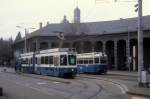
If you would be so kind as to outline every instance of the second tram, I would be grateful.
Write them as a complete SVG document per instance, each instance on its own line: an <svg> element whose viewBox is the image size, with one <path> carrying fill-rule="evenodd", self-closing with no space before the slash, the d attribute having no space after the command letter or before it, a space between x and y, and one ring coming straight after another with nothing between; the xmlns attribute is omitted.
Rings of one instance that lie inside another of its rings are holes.
<svg viewBox="0 0 150 99"><path fill-rule="evenodd" d="M106 74L107 72L107 55L105 53L99 52L95 52L91 53L87 53L77 54L77 69L78 73L85 73L98 74L102 74L102 73Z"/></svg>

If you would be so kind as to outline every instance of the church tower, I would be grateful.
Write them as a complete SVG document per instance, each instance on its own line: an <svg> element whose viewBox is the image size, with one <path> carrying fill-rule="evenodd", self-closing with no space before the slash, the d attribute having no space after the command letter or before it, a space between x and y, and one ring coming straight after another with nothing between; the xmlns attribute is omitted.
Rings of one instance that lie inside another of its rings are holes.
<svg viewBox="0 0 150 99"><path fill-rule="evenodd" d="M77 6L74 11L74 23L80 23L80 10Z"/></svg>
<svg viewBox="0 0 150 99"><path fill-rule="evenodd" d="M66 15L64 15L64 18L61 23L69 23L69 21L67 19Z"/></svg>

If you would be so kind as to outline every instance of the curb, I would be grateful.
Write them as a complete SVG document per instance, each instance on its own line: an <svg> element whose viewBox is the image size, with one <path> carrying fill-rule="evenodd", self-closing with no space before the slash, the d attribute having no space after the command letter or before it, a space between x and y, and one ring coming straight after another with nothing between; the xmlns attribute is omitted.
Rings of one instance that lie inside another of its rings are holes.
<svg viewBox="0 0 150 99"><path fill-rule="evenodd" d="M140 94L142 93L136 93L128 91L125 93L132 95L134 95L146 97L150 97L150 95Z"/></svg>
<svg viewBox="0 0 150 99"><path fill-rule="evenodd" d="M115 75L119 76L117 75L122 76L129 76L129 75L119 74L110 73L108 72L109 75ZM138 77L135 75L130 75L131 77Z"/></svg>

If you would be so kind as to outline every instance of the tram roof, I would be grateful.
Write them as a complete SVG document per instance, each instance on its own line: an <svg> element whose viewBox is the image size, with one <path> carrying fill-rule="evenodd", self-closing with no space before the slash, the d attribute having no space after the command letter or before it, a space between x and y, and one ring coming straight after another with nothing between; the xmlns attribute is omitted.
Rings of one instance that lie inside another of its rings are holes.
<svg viewBox="0 0 150 99"><path fill-rule="evenodd" d="M77 54L77 57L80 58L90 58L102 56L106 56L106 54L101 52L94 52L90 53L85 53Z"/></svg>
<svg viewBox="0 0 150 99"><path fill-rule="evenodd" d="M75 52L74 49L68 48L55 48L53 49L43 50L38 53L48 53L61 52Z"/></svg>
<svg viewBox="0 0 150 99"><path fill-rule="evenodd" d="M21 57L28 56L33 56L33 52L27 52L29 53L25 53L21 54Z"/></svg>

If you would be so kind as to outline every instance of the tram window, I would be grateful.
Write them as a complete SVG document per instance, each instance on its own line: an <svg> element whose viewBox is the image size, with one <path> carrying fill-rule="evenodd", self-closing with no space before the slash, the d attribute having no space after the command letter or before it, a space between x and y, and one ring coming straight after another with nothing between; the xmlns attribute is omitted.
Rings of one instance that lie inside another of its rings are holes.
<svg viewBox="0 0 150 99"><path fill-rule="evenodd" d="M49 56L49 64L53 64L53 56Z"/></svg>
<svg viewBox="0 0 150 99"><path fill-rule="evenodd" d="M35 64L37 64L37 56L35 59Z"/></svg>
<svg viewBox="0 0 150 99"><path fill-rule="evenodd" d="M29 62L27 57L26 60L26 64L30 63Z"/></svg>
<svg viewBox="0 0 150 99"><path fill-rule="evenodd" d="M94 58L94 63L99 63L99 58Z"/></svg>
<svg viewBox="0 0 150 99"><path fill-rule="evenodd" d="M28 59L28 63L30 66L31 62L31 59Z"/></svg>
<svg viewBox="0 0 150 99"><path fill-rule="evenodd" d="M93 60L91 58L89 61L89 64L93 64Z"/></svg>
<svg viewBox="0 0 150 99"><path fill-rule="evenodd" d="M100 63L106 63L106 58L104 57L100 57Z"/></svg>
<svg viewBox="0 0 150 99"><path fill-rule="evenodd" d="M84 61L84 64L88 64L88 60L86 58Z"/></svg>
<svg viewBox="0 0 150 99"><path fill-rule="evenodd" d="M48 56L46 56L45 59L45 64L48 64Z"/></svg>
<svg viewBox="0 0 150 99"><path fill-rule="evenodd" d="M76 56L74 55L68 55L68 61L69 65L76 65Z"/></svg>
<svg viewBox="0 0 150 99"><path fill-rule="evenodd" d="M60 55L60 65L67 65L67 55Z"/></svg>
<svg viewBox="0 0 150 99"><path fill-rule="evenodd" d="M41 64L44 64L44 57L41 57Z"/></svg>
<svg viewBox="0 0 150 99"><path fill-rule="evenodd" d="M53 63L54 61L54 66L58 66L59 64L59 57L58 56L54 56L54 60Z"/></svg>
<svg viewBox="0 0 150 99"><path fill-rule="evenodd" d="M21 59L22 64L27 64L27 63L26 59Z"/></svg>
<svg viewBox="0 0 150 99"><path fill-rule="evenodd" d="M77 60L77 64L79 64L79 60Z"/></svg>
<svg viewBox="0 0 150 99"><path fill-rule="evenodd" d="M31 57L31 64L33 64L33 59Z"/></svg>
<svg viewBox="0 0 150 99"><path fill-rule="evenodd" d="M37 64L40 65L41 63L41 58L39 56L37 59Z"/></svg>
<svg viewBox="0 0 150 99"><path fill-rule="evenodd" d="M83 64L83 60L79 60L79 64Z"/></svg>

